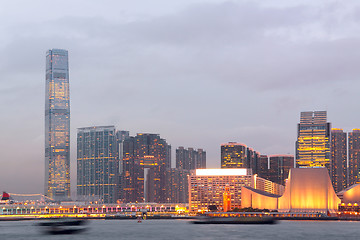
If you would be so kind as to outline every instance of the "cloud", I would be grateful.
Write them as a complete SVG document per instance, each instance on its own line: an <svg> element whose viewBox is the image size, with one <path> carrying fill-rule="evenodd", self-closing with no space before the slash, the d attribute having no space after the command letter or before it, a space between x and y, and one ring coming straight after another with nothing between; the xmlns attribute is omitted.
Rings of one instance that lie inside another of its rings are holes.
<svg viewBox="0 0 360 240"><path fill-rule="evenodd" d="M81 7L75 4L71 10L65 11L70 2L66 2L56 14L46 14L46 9L36 10L39 2L31 7L32 11L21 11L26 22L8 14L12 22L1 26L0 55L0 96L2 116L0 123L3 127L1 141L4 150L0 154L0 161L10 169L15 169L20 165L19 175L33 163L32 175L43 176L43 145L41 141L43 133L44 114L45 52L52 47L69 49L71 100L71 143L73 172L76 165L76 128L92 125L105 125L114 124L120 129L130 130L132 134L139 132L150 132L159 133L175 148L181 145L208 150L209 166L218 166L220 143L228 141L243 142L261 153L293 153L299 111L325 109L332 111L338 127L343 124L350 128L359 117L357 111L345 112L344 106L355 110L360 99L356 91L360 84L356 77L360 75L357 65L359 61L359 6L354 0L338 3L334 1L309 2L305 1L274 1L270 4L263 1L199 1L188 1L177 9L167 4L160 9L153 9L147 4L136 10L134 3L127 3L122 6L92 4L102 10L97 13L86 8L80 14L76 14ZM13 188L24 189L4 170L0 170L0 182L8 182ZM42 191L42 186L38 186L39 177L27 191ZM347 120L342 120L337 114L347 114ZM24 151L13 152L20 146L26 146ZM123 12L127 17L116 16Z"/></svg>

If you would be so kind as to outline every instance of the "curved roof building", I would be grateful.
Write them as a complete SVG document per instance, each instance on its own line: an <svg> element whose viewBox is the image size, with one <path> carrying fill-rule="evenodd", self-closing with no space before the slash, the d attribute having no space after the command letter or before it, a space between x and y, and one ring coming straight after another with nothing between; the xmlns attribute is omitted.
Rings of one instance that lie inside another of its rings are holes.
<svg viewBox="0 0 360 240"><path fill-rule="evenodd" d="M360 184L355 184L338 193L338 196L342 199L342 203L349 204L349 203L352 204L356 203L359 204L360 202Z"/></svg>
<svg viewBox="0 0 360 240"><path fill-rule="evenodd" d="M251 207L253 208L277 210L283 212L322 212L327 213L336 211L341 201L340 200L335 193L333 188L326 168L294 168L290 170L289 177L287 181L284 194L280 197L274 196L270 196L266 193L262 193L246 187L242 191L242 207Z"/></svg>

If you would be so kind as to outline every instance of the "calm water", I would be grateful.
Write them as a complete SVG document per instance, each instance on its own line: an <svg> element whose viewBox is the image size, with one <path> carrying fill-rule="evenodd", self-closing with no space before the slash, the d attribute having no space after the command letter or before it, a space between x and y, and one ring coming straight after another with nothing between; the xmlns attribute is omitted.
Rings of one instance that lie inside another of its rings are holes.
<svg viewBox="0 0 360 240"><path fill-rule="evenodd" d="M360 222L315 221L282 221L275 225L197 225L189 224L189 220L148 220L138 224L136 220L90 220L88 231L80 234L72 235L59 235L55 236L43 235L35 225L37 221L5 222L0 222L0 239L14 240L25 239L84 239L88 240L103 239L169 239L174 240L179 239L183 239L187 240L192 239L234 239L238 240L243 239L333 239L360 239Z"/></svg>

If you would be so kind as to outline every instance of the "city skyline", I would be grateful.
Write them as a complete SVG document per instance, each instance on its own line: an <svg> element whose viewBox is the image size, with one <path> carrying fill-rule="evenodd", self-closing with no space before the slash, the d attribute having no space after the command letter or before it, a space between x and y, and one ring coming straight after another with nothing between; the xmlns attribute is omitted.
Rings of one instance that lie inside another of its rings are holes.
<svg viewBox="0 0 360 240"><path fill-rule="evenodd" d="M329 120L334 128L342 128L346 132L359 127L357 111L348 111L357 108L359 83L356 78L360 73L356 64L360 58L356 50L359 36L355 10L360 5L352 1L341 3L320 1L315 3L301 1L264 3L260 1L243 2L187 0L181 3L171 4L157 0L157 4L124 2L120 7L115 1L108 4L63 2L57 12L49 11L51 4L35 1L29 6L27 2L5 3L0 17L3 21L0 62L2 129L0 159L0 189L12 192L32 193L43 192L44 173L44 56L47 49L59 48L68 50L70 57L71 93L71 171L73 192L76 184L76 129L85 126L115 125L120 129L128 130L133 135L146 132L160 134L175 148L195 146L207 150L207 167L220 167L220 143L232 141L245 143L263 154L295 154L296 128L300 111L327 110Z"/></svg>

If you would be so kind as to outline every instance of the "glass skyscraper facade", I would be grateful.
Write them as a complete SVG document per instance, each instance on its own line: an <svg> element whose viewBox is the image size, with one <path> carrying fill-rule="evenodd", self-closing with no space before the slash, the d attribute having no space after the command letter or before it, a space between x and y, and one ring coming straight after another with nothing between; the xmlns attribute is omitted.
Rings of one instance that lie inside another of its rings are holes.
<svg viewBox="0 0 360 240"><path fill-rule="evenodd" d="M300 122L298 125L298 136L296 144L296 163L297 167L305 168L310 167L325 167L330 171L330 129L331 125L327 120L327 111L311 111L309 112L301 112Z"/></svg>
<svg viewBox="0 0 360 240"><path fill-rule="evenodd" d="M67 50L57 49L47 50L46 59L46 63L45 118L45 195L57 201L61 201L70 199L70 109L69 86L69 77L68 54Z"/></svg>
<svg viewBox="0 0 360 240"><path fill-rule="evenodd" d="M93 127L79 128L77 135L77 194L78 200L89 202L108 203L116 203L118 191L117 186L119 169L118 160L118 149L116 135L116 131L114 126L95 126Z"/></svg>

